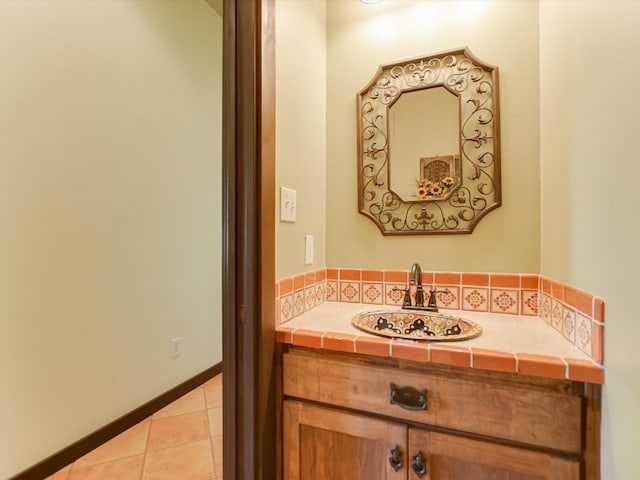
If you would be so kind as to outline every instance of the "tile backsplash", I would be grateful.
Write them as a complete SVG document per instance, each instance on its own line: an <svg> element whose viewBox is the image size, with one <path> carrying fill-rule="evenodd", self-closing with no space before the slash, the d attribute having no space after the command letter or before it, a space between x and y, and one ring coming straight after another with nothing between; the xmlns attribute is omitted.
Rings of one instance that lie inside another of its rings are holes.
<svg viewBox="0 0 640 480"><path fill-rule="evenodd" d="M430 288L435 288L439 308L448 309L496 313L518 316L534 316L542 318L556 334L561 335L600 365L604 362L603 346L604 326L604 303L601 298L571 286L537 274L480 273L454 272L422 272L425 295ZM281 279L276 282L276 320L282 324L325 302L340 302L369 304L373 307L387 305L401 306L404 294L401 290L407 287L410 273L405 270L344 269L326 268Z"/></svg>

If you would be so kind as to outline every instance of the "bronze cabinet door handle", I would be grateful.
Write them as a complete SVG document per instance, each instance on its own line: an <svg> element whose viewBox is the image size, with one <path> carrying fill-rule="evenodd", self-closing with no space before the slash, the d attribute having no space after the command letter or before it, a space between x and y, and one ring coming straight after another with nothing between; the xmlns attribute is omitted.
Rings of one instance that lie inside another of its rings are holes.
<svg viewBox="0 0 640 480"><path fill-rule="evenodd" d="M414 411L427 409L427 399L426 397L427 393L426 389L420 390L421 391L409 386L403 387L399 387L392 382L390 385L390 403L395 404L405 409Z"/></svg>
<svg viewBox="0 0 640 480"><path fill-rule="evenodd" d="M397 472L403 465L403 453L400 447L397 444L392 450L391 448L390 454L389 461L393 469Z"/></svg>
<svg viewBox="0 0 640 480"><path fill-rule="evenodd" d="M420 478L424 476L427 472L426 463L424 456L420 450L413 457L412 465L412 469L416 475Z"/></svg>

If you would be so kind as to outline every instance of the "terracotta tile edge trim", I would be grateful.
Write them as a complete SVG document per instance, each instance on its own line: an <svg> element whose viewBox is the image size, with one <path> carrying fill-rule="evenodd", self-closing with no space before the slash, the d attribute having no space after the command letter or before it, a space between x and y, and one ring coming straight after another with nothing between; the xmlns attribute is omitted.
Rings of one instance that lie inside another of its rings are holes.
<svg viewBox="0 0 640 480"><path fill-rule="evenodd" d="M568 375L567 379L573 381L577 381L598 384L604 384L604 368L591 360L586 360L570 358L566 358L565 360L568 366Z"/></svg>
<svg viewBox="0 0 640 480"><path fill-rule="evenodd" d="M298 328L278 327L276 331L285 335L277 335L277 342L313 348L375 356L405 359L421 362L455 366L464 368L479 369L558 379L598 384L604 384L604 367L591 360L559 357L548 355L521 353L464 346L453 346L427 343L420 344L380 339L366 335L324 331L323 332ZM522 371L522 365L539 363L542 368L547 360L552 364L562 364L563 375L550 374L532 370ZM457 361L434 361L434 352L460 354L469 357L469 365L464 365ZM372 340L380 345L387 352L383 355L372 350L367 352L358 349L358 339ZM349 345L351 348L330 347L328 340L334 339ZM513 357L514 368L503 366L494 366L491 362L504 360L509 363ZM400 353L404 348L410 352ZM479 365L481 357L483 365ZM314 338L311 342L305 341Z"/></svg>

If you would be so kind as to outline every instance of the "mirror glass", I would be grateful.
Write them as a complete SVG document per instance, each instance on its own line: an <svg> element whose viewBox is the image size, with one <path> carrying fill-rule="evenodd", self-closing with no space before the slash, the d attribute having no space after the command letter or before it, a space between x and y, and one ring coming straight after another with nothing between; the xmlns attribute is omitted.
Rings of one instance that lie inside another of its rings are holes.
<svg viewBox="0 0 640 480"><path fill-rule="evenodd" d="M426 189L424 180L429 178L429 169L435 169L434 160L426 164L429 159L442 158L459 158L459 104L458 97L444 87L435 87L403 93L389 109L389 128L390 188L404 201L419 201L435 192L439 193L436 188ZM432 186L448 176L455 177L456 172L448 169L445 161L439 162L440 170L436 175L441 178L433 178Z"/></svg>
<svg viewBox="0 0 640 480"><path fill-rule="evenodd" d="M488 213L501 205L498 68L481 61L466 48L380 66L372 79L357 95L358 127L358 180L359 212L372 220L384 235L471 233L479 221Z"/></svg>

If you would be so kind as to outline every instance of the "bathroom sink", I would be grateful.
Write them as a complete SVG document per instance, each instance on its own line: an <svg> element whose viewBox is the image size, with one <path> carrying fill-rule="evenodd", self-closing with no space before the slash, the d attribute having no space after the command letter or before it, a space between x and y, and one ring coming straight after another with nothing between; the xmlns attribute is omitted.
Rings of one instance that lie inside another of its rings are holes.
<svg viewBox="0 0 640 480"><path fill-rule="evenodd" d="M415 310L378 310L362 312L353 316L351 322L357 328L371 334L387 337L429 341L458 341L472 338L481 334L482 328L475 321L441 313Z"/></svg>

